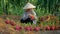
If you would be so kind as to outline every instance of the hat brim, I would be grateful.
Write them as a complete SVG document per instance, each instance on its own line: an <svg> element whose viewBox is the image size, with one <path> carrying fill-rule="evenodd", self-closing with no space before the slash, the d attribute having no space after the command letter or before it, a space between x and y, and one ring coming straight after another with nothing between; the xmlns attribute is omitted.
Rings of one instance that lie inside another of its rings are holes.
<svg viewBox="0 0 60 34"><path fill-rule="evenodd" d="M37 8L35 6L33 7L27 7L22 9L32 9Z"/></svg>

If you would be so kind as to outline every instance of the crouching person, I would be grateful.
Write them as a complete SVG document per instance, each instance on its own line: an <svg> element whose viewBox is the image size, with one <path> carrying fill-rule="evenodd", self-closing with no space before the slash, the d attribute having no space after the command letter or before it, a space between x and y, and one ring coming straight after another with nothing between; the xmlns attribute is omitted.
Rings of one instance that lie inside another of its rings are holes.
<svg viewBox="0 0 60 34"><path fill-rule="evenodd" d="M24 10L24 12L20 20L22 24L23 23L31 23L32 25L32 23L36 24L37 22L37 18L36 14L33 9L34 8L36 7L34 6L30 3L27 3L25 7L23 8Z"/></svg>

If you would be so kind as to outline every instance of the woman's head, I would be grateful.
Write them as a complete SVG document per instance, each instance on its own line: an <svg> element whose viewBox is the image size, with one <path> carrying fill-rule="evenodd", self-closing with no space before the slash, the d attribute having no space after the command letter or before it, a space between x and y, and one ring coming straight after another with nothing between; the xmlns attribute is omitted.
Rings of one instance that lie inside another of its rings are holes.
<svg viewBox="0 0 60 34"><path fill-rule="evenodd" d="M26 12L28 12L32 11L32 7L31 9L25 9Z"/></svg>

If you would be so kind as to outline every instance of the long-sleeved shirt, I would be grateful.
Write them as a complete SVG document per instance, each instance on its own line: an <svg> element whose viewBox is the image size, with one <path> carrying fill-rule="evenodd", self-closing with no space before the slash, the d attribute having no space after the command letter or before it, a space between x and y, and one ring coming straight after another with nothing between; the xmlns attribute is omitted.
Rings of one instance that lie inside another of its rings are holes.
<svg viewBox="0 0 60 34"><path fill-rule="evenodd" d="M32 10L33 11L25 12L23 14L22 19L24 20L28 18L29 18L29 14L30 14L34 15L35 19L34 21L33 19L33 23L36 22L37 17L35 12Z"/></svg>
<svg viewBox="0 0 60 34"><path fill-rule="evenodd" d="M36 13L33 11L29 11L31 12L24 12L23 16L22 17L23 20L27 19L28 17L29 19L29 14L35 15L34 16L36 20L37 18Z"/></svg>

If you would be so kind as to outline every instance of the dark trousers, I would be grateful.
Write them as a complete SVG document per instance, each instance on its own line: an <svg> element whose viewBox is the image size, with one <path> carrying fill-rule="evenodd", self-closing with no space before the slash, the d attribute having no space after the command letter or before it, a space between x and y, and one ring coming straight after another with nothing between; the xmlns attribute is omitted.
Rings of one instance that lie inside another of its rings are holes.
<svg viewBox="0 0 60 34"><path fill-rule="evenodd" d="M31 23L32 25L33 22L34 21L29 18L28 18L25 20L21 19L21 21L20 19L21 23Z"/></svg>

